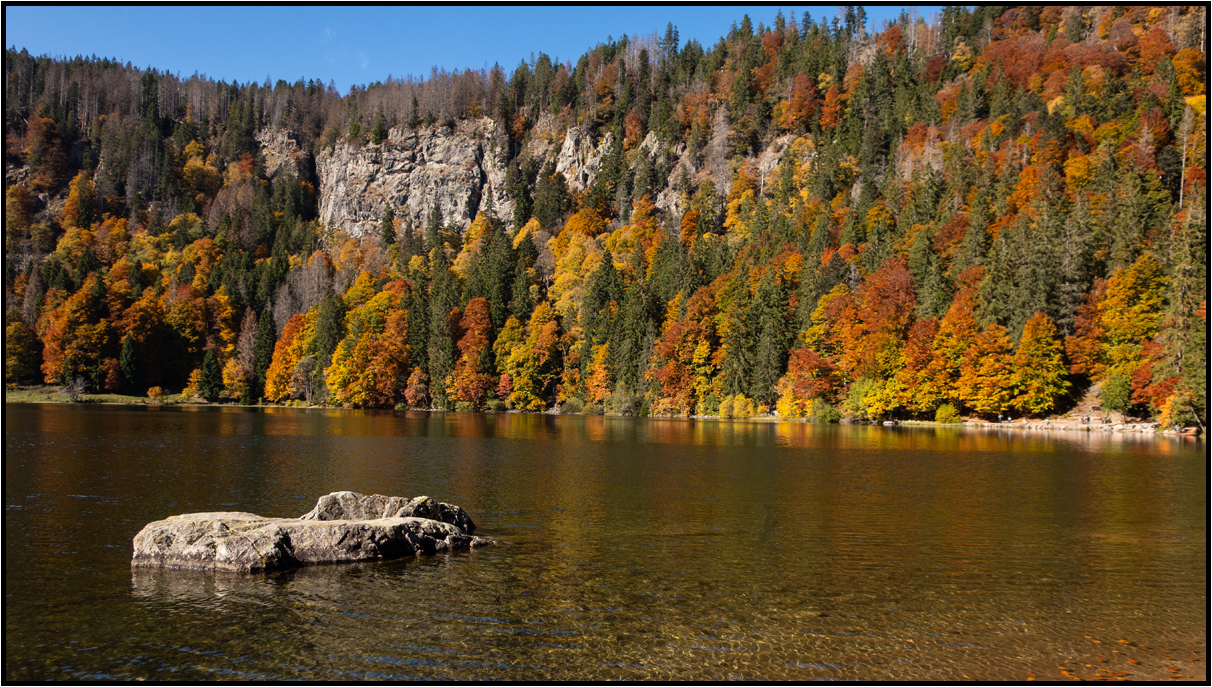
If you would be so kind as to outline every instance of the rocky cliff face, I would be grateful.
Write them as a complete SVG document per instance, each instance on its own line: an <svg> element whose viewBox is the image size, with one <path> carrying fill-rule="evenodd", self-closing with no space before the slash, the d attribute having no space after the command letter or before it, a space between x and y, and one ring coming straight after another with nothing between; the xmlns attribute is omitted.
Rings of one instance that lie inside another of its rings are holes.
<svg viewBox="0 0 1212 687"><path fill-rule="evenodd" d="M288 168L298 177L302 179L309 179L311 175L310 168L310 157L298 144L294 137L289 131L281 129L264 129L256 134L256 138L261 147L262 157L264 161L266 176L272 179L281 171Z"/></svg>
<svg viewBox="0 0 1212 687"><path fill-rule="evenodd" d="M316 162L321 219L327 226L345 229L356 237L376 233L384 211L389 206L398 218L409 218L418 230L423 227L433 207L440 207L444 222L465 227L471 223L487 196L491 194L499 218L509 217L514 205L504 191L507 158L503 135L495 121L485 118L459 123L454 130L444 127L423 129L393 128L387 140L378 145L357 146L342 142L318 155Z"/></svg>
<svg viewBox="0 0 1212 687"><path fill-rule="evenodd" d="M515 202L506 194L507 140L499 124L489 118L459 122L454 129L442 126L415 130L402 127L392 129L383 144L358 146L343 142L318 154L314 164L320 203L320 217L327 227L344 229L354 236L377 235L384 210L390 207L398 218L408 218L418 232L425 226L432 208L440 207L445 224L467 228L491 194L497 218L509 222ZM727 195L732 175L727 155L729 130L723 112L718 113L700 160L688 152L684 144L666 152L652 132L628 156L633 167L637 155L666 156L670 178L658 180L653 199L657 209L679 213L680 195L675 183L683 166L697 183L711 178L719 194ZM565 179L570 191L582 194L595 183L613 137L607 132L599 142L585 127L573 125L560 137L553 119L544 119L522 153L542 164L550 160ZM267 172L292 163L302 177L308 177L308 161L283 131L261 136ZM777 169L778 162L794 137L784 136L772 142L756 159L763 180Z"/></svg>

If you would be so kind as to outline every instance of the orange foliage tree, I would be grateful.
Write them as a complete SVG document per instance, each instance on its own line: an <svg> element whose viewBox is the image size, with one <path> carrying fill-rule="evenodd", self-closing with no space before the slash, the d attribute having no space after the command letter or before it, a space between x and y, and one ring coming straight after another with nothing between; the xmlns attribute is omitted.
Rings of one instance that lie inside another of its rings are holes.
<svg viewBox="0 0 1212 687"><path fill-rule="evenodd" d="M972 412L982 415L1000 414L1008 409L1014 396L1014 370L1012 366L1013 346L1005 327L997 324L990 324L977 335L974 342L964 353L960 368L960 374L955 384L955 397Z"/></svg>
<svg viewBox="0 0 1212 687"><path fill-rule="evenodd" d="M719 314L717 299L718 285L703 286L687 301L684 316L667 322L654 350L654 360L647 374L649 378L657 382L659 390L654 409L656 413L690 415L711 391L716 365L715 354L719 345L719 336L715 326ZM669 309L672 317L679 309L675 302Z"/></svg>
<svg viewBox="0 0 1212 687"><path fill-rule="evenodd" d="M491 372L484 370L483 361L486 352L489 348L489 337L491 330L488 300L482 296L469 300L460 322L460 328L464 333L457 343L460 356L455 365L451 381L448 387L448 395L456 401L468 403L475 407L481 406L497 378Z"/></svg>
<svg viewBox="0 0 1212 687"><path fill-rule="evenodd" d="M334 352L331 365L326 371L328 389L339 403L356 407L390 407L404 400L409 370L409 348L407 344L407 311L399 309L401 296L405 289L404 281L396 281L366 301L363 306L350 312L347 316L349 332Z"/></svg>

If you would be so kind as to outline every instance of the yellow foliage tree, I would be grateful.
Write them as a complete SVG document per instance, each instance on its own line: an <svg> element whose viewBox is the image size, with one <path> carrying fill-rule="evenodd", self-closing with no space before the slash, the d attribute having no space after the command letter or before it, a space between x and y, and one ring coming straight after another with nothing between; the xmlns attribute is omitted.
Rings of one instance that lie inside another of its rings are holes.
<svg viewBox="0 0 1212 687"><path fill-rule="evenodd" d="M1143 344L1157 335L1165 305L1166 278L1162 267L1150 253L1145 253L1132 265L1118 271L1108 279L1106 297L1102 305L1102 327L1104 331L1104 353L1109 373L1116 373L1129 376L1142 359Z"/></svg>
<svg viewBox="0 0 1212 687"><path fill-rule="evenodd" d="M1057 399L1064 395L1070 388L1062 352L1062 345L1057 338L1055 325L1045 314L1036 312L1025 324L1018 348L1013 359L1013 372L1012 383L1017 393L1012 402L1013 406L1022 412L1034 415L1045 413L1055 407Z"/></svg>

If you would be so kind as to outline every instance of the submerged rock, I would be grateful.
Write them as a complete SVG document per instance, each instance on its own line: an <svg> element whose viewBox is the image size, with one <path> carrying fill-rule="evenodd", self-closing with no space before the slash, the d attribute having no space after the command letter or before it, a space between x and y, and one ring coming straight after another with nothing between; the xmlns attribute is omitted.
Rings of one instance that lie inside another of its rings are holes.
<svg viewBox="0 0 1212 687"><path fill-rule="evenodd" d="M422 497L407 499L377 495L366 496L352 492L338 492L322 497L312 511L300 518L268 518L245 512L215 512L178 515L146 525L134 538L132 566L240 572L263 572L319 564L382 560L492 545L493 541L471 535L475 525L461 508Z"/></svg>

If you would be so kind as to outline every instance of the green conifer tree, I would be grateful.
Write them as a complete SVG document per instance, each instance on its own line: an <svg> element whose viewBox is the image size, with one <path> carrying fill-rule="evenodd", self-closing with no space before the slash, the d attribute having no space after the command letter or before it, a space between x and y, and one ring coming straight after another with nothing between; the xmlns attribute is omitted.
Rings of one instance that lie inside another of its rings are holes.
<svg viewBox="0 0 1212 687"><path fill-rule="evenodd" d="M430 250L431 282L429 303L430 323L429 357L428 364L429 373L432 380L431 396L436 407L447 409L446 378L453 370L455 359L455 343L450 332L448 320L451 311L458 306L460 294L455 275L450 270L450 263L443 246L439 245Z"/></svg>
<svg viewBox="0 0 1212 687"><path fill-rule="evenodd" d="M391 207L386 207L383 213L380 226L380 236L382 244L386 248L392 246L397 242L396 231L394 225L394 212Z"/></svg>
<svg viewBox="0 0 1212 687"><path fill-rule="evenodd" d="M123 386L129 391L136 390L139 379L138 370L138 363L132 336L128 333L123 337L122 346L119 357L119 365L123 380Z"/></svg>
<svg viewBox="0 0 1212 687"><path fill-rule="evenodd" d="M213 346L207 349L202 365L199 392L206 401L211 402L217 401L223 388L222 372Z"/></svg>
<svg viewBox="0 0 1212 687"><path fill-rule="evenodd" d="M276 341L274 321L271 308L267 305L258 321L255 344L253 393L255 397L262 397L264 393L265 381L265 375L272 361L273 352Z"/></svg>
<svg viewBox="0 0 1212 687"><path fill-rule="evenodd" d="M386 126L383 108L380 103L373 121L371 136L371 140L373 144L377 145L383 142L388 137L388 131Z"/></svg>
<svg viewBox="0 0 1212 687"><path fill-rule="evenodd" d="M315 387L322 395L327 388L325 384L325 371L331 363L333 354L346 334L344 318L346 309L344 301L333 292L329 285L319 305L314 342L316 359Z"/></svg>

